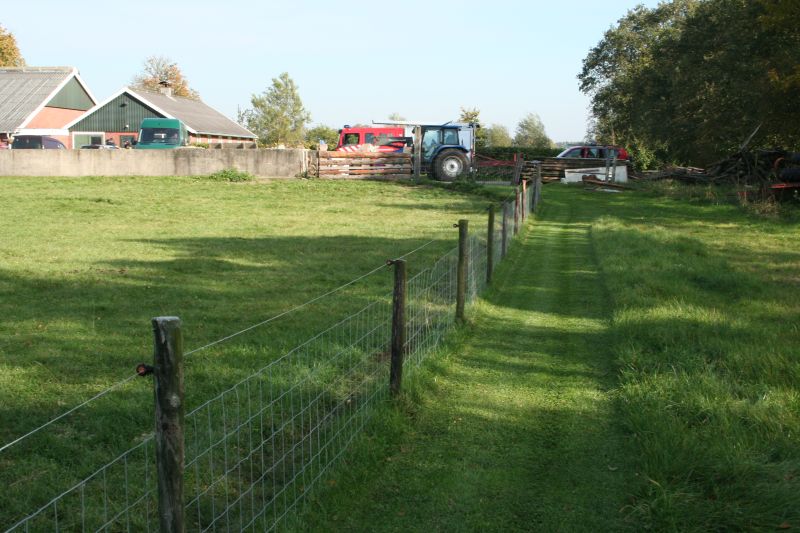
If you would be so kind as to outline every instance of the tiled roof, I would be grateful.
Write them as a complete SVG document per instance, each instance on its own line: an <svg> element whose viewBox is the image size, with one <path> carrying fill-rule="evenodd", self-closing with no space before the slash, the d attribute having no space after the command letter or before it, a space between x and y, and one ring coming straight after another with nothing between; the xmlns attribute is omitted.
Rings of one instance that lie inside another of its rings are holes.
<svg viewBox="0 0 800 533"><path fill-rule="evenodd" d="M78 71L72 67L6 67L0 69L0 132L12 132L21 127L28 118L53 95L54 91Z"/></svg>
<svg viewBox="0 0 800 533"><path fill-rule="evenodd" d="M256 135L237 123L206 104L200 100L171 96L157 92L138 89L127 89L131 95L167 114L182 121L191 130L199 134L210 134L250 138L256 138Z"/></svg>

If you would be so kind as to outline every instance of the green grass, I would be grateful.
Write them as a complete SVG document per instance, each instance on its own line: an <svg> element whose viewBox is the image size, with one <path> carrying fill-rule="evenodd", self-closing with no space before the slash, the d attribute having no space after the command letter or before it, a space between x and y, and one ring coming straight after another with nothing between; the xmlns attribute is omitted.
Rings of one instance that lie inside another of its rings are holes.
<svg viewBox="0 0 800 533"><path fill-rule="evenodd" d="M451 225L462 217L483 219L488 198L429 187L371 182L278 181L270 183L227 183L203 178L0 178L0 315L0 444L5 444L131 374L137 362L152 360L151 316L174 315L182 317L185 349L192 350L312 299L426 243L435 242L408 258L411 275L457 244L457 233ZM143 438L153 428L151 382L137 379L0 455L0 482L10 490L0 491L0 525L31 511ZM188 357L186 372L187 405L189 409L225 389L279 355L391 289L391 270L386 268L332 296L231 341Z"/></svg>
<svg viewBox="0 0 800 533"><path fill-rule="evenodd" d="M800 524L800 230L792 211L758 216L735 205L714 189L670 189L612 194L586 192L576 187L546 186L541 213L499 269L494 285L441 352L406 381L404 395L396 404L383 407L339 467L327 473L292 526L298 530L442 531L771 530ZM412 272L454 245L453 221L466 215L482 228L487 198L437 188L373 183L299 181L232 184L182 178L49 180L4 178L0 183L3 240L0 250L0 352L0 433L3 443L130 373L135 362L151 358L150 316L173 313L183 317L188 350L316 296L434 238L411 265ZM0 460L0 523L4 523L88 473L148 432L152 424L150 383L136 381ZM190 358L187 367L187 397L191 407L391 286L387 269L286 320Z"/></svg>
<svg viewBox="0 0 800 533"><path fill-rule="evenodd" d="M800 325L800 229L792 219L756 217L701 190L680 190L679 199L652 193L602 194L571 187L549 186L544 191L543 212L501 269L494 287L472 311L471 321L442 353L413 378L402 401L384 411L344 465L329 475L296 529L409 531L543 530L590 531L651 529L661 531L772 530L800 524Z"/></svg>

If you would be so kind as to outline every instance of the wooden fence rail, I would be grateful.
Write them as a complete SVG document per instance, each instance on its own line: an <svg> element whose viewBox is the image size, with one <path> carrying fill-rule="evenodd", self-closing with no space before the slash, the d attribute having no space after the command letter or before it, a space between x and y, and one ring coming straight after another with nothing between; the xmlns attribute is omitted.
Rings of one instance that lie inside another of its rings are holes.
<svg viewBox="0 0 800 533"><path fill-rule="evenodd" d="M345 177L361 178L376 177L387 178L411 176L413 169L412 155L408 153L356 152L330 152L320 151L318 155L317 177L323 178L328 177L347 178Z"/></svg>

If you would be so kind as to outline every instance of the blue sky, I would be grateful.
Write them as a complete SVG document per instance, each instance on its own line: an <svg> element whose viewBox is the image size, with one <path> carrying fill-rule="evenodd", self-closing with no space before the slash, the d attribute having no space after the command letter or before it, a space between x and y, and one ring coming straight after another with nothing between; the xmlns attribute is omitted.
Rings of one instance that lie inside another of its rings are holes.
<svg viewBox="0 0 800 533"><path fill-rule="evenodd" d="M481 1L327 2L180 1L80 2L29 0L3 3L0 24L13 33L29 66L75 65L100 101L131 81L149 55L165 55L177 63L191 85L207 103L234 118L238 107L248 108L252 94L262 93L281 72L287 71L300 87L300 94L315 123L338 128L345 124L385 119L392 111L414 120L441 122L458 118L460 106L480 108L482 122L503 124L513 133L518 121L528 112L538 113L553 141L580 140L585 136L588 99L579 92L577 78L582 60L607 29L638 3L653 8L659 0L627 0L554 2L486 0Z"/></svg>

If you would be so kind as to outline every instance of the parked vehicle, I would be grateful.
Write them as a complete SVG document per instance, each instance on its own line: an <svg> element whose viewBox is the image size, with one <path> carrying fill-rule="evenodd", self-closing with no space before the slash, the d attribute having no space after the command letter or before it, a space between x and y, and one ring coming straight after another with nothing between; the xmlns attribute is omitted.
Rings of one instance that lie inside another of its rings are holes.
<svg viewBox="0 0 800 533"><path fill-rule="evenodd" d="M390 152L401 152L406 145L406 140L404 136L404 128L400 127L351 127L346 125L342 130L339 130L339 140L335 150L348 152L367 151Z"/></svg>
<svg viewBox="0 0 800 533"><path fill-rule="evenodd" d="M413 146L414 127L421 126L422 140L422 170L433 174L436 179L444 181L452 181L468 172L475 153L474 147L476 123L447 123L438 125L401 122L387 122L371 127L363 127L353 128L346 126L341 130L337 150L342 151L367 151L400 152L407 146Z"/></svg>
<svg viewBox="0 0 800 533"><path fill-rule="evenodd" d="M187 128L180 120L176 119L152 118L145 118L142 122L139 133L138 141L134 148L137 149L175 149L189 145L189 137Z"/></svg>
<svg viewBox="0 0 800 533"><path fill-rule="evenodd" d="M39 135L18 135L13 138L11 146L12 149L66 149L66 146L59 140L49 136Z"/></svg>
<svg viewBox="0 0 800 533"><path fill-rule="evenodd" d="M578 146L572 146L566 149L556 156L558 158L587 158L598 159L615 158L619 160L625 160L629 159L627 151L623 148L617 146L603 145L580 145Z"/></svg>
<svg viewBox="0 0 800 533"><path fill-rule="evenodd" d="M107 150L114 150L118 149L118 147L114 145L102 144L87 144L89 145L85 145L81 146L81 149L86 149Z"/></svg>

